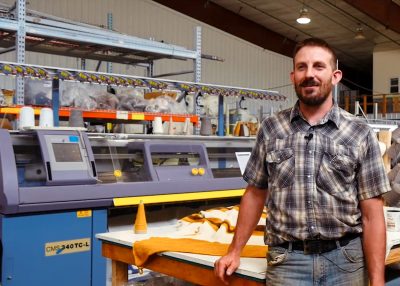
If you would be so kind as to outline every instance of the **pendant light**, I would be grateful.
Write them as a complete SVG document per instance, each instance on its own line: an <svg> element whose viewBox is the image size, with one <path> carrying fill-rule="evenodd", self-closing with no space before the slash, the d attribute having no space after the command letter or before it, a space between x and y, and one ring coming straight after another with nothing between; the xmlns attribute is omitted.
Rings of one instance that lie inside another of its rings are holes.
<svg viewBox="0 0 400 286"><path fill-rule="evenodd" d="M308 10L307 8L303 6L300 10L300 14L296 21L298 22L296 23L303 24L307 24L311 22L311 20L309 16Z"/></svg>
<svg viewBox="0 0 400 286"><path fill-rule="evenodd" d="M358 27L356 29L356 33L354 37L355 40L365 40L366 38L364 34L363 29L361 26L361 24L358 24Z"/></svg>

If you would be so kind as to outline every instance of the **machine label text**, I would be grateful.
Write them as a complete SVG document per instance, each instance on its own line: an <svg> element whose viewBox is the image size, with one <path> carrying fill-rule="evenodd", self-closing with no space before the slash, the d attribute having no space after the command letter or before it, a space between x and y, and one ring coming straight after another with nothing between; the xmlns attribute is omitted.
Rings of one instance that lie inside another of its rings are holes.
<svg viewBox="0 0 400 286"><path fill-rule="evenodd" d="M82 218L91 217L92 215L92 210L79 210L81 211L77 211L77 216L78 218Z"/></svg>
<svg viewBox="0 0 400 286"><path fill-rule="evenodd" d="M45 243L45 256L53 256L57 255L68 254L77 252L81 252L90 251L91 247L91 239L89 238L83 238L81 239L71 240Z"/></svg>

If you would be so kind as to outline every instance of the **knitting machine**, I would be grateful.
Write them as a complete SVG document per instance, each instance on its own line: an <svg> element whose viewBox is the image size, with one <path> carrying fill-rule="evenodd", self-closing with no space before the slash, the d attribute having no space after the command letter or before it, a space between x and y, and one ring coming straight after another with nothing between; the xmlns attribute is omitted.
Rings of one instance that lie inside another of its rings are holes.
<svg viewBox="0 0 400 286"><path fill-rule="evenodd" d="M107 217L108 209L115 206L133 204L132 199L158 198L165 200L166 195L175 195L174 200L192 200L240 196L245 186L234 152L250 152L255 138L227 138L196 136L169 136L98 134L89 134L73 129L54 128L50 130L37 129L15 132L0 129L0 236L2 249L1 258L1 285L106 285L106 261L101 256L100 244L95 238L95 233L107 231Z"/></svg>

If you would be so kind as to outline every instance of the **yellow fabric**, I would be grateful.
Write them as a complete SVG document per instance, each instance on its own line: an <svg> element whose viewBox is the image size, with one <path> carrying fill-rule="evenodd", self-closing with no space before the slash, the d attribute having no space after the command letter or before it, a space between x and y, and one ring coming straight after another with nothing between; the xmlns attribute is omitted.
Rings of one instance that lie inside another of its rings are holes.
<svg viewBox="0 0 400 286"><path fill-rule="evenodd" d="M160 252L171 251L189 253L203 254L220 256L226 254L229 244L224 244L216 242L210 242L202 240L183 238L153 237L148 239L134 242L133 252L135 263L139 267L144 265L148 258L152 255ZM242 257L252 257L265 258L268 248L267 246L253 245L246 245L241 254Z"/></svg>
<svg viewBox="0 0 400 286"><path fill-rule="evenodd" d="M239 206L233 206L231 207L224 207L201 211L198 213L190 215L179 220L173 232L160 236L135 242L133 246L133 253L136 266L142 266L151 255L161 252L170 251L212 255L220 256L226 254L229 245L232 240L236 226ZM264 245L263 236L265 227L266 211L265 208L256 228L242 252L242 257L265 257L268 247Z"/></svg>

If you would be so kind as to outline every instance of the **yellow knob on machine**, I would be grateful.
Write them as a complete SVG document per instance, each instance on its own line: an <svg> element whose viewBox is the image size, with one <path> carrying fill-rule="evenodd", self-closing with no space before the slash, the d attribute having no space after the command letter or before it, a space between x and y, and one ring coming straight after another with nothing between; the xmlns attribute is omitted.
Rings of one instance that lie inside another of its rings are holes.
<svg viewBox="0 0 400 286"><path fill-rule="evenodd" d="M117 177L121 177L122 175L122 174L121 170L114 170L114 176Z"/></svg>
<svg viewBox="0 0 400 286"><path fill-rule="evenodd" d="M203 176L205 173L205 169L203 168L199 168L198 170L198 174L201 176Z"/></svg>
<svg viewBox="0 0 400 286"><path fill-rule="evenodd" d="M199 169L195 168L192 168L191 172L193 176L194 175L195 176L199 174Z"/></svg>

